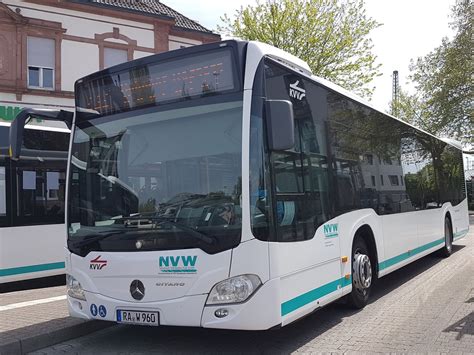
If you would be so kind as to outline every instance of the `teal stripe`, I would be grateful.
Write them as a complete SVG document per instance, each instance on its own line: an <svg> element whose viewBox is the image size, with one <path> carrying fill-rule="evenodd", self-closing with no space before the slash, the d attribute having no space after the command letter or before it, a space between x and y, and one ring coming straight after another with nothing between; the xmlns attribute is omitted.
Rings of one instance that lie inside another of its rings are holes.
<svg viewBox="0 0 474 355"><path fill-rule="evenodd" d="M460 231L456 233L454 233L454 239L458 239L462 237L466 234L467 234L467 233L469 229L465 229L465 230Z"/></svg>
<svg viewBox="0 0 474 355"><path fill-rule="evenodd" d="M182 272L185 273L195 273L198 271L195 269L171 269L173 270L168 269L166 270L161 270L161 272L176 273Z"/></svg>
<svg viewBox="0 0 474 355"><path fill-rule="evenodd" d="M344 287L349 285L353 282L351 278L348 279L342 278L319 287L312 290L296 297L281 304L281 315L284 316L294 311L331 293L337 291L340 287Z"/></svg>
<svg viewBox="0 0 474 355"><path fill-rule="evenodd" d="M34 265L26 266L11 268L4 269L0 269L0 277L22 274L36 272L65 268L65 262L55 262L57 263L53 263Z"/></svg>
<svg viewBox="0 0 474 355"><path fill-rule="evenodd" d="M380 263L379 264L379 270L382 270L386 268L390 267L407 259L415 255L432 248L439 245L440 244L444 243L445 240L444 237L442 238L434 241L421 246L396 256L389 259Z"/></svg>

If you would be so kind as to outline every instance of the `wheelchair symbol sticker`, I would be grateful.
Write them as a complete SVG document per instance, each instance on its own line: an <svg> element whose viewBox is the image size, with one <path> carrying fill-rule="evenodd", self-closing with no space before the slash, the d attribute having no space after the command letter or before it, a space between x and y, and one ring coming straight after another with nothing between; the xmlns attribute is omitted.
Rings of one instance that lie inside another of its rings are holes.
<svg viewBox="0 0 474 355"><path fill-rule="evenodd" d="M99 314L102 318L106 317L107 312L105 306L101 305L100 305L98 310Z"/></svg>

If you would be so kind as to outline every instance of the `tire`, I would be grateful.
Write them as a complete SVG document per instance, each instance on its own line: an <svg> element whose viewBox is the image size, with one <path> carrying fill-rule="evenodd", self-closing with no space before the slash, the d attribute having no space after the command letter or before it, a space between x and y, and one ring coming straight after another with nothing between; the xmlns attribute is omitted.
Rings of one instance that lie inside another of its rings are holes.
<svg viewBox="0 0 474 355"><path fill-rule="evenodd" d="M445 239L445 244L444 246L440 251L441 256L446 258L449 257L452 253L453 234L452 229L452 225L450 219L447 217L445 217L444 229Z"/></svg>
<svg viewBox="0 0 474 355"><path fill-rule="evenodd" d="M375 273L374 264L365 241L360 237L356 237L353 243L352 252L352 292L348 296L348 303L351 308L360 309L364 308L367 305L372 287Z"/></svg>

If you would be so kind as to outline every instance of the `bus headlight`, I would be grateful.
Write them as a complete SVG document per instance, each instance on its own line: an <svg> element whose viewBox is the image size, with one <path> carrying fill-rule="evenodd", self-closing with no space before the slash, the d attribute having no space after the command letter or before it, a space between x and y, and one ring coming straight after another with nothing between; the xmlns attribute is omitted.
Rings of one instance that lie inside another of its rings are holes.
<svg viewBox="0 0 474 355"><path fill-rule="evenodd" d="M80 283L72 276L68 274L67 273L66 278L67 293L70 297L86 301L86 297L85 296L84 291Z"/></svg>
<svg viewBox="0 0 474 355"><path fill-rule="evenodd" d="M216 284L212 289L208 297L206 304L211 305L223 304L238 303L246 301L261 285L261 281L257 275L248 274L246 275L241 275L229 278Z"/></svg>

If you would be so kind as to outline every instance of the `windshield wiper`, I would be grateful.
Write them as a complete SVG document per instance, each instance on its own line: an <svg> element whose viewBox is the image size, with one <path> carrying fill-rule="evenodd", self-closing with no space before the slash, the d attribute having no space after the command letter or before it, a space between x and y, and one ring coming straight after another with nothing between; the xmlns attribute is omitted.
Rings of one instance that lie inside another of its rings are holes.
<svg viewBox="0 0 474 355"><path fill-rule="evenodd" d="M123 231L107 231L109 232L104 232L99 234L95 234L91 236L89 236L82 240L77 242L73 242L73 246L76 248L81 248L85 246L89 245L97 241L103 240L111 236L113 236L119 234L123 234Z"/></svg>
<svg viewBox="0 0 474 355"><path fill-rule="evenodd" d="M140 215L133 215L135 216L115 218L115 221L148 220L159 223L156 225L168 224L176 227L184 231L189 233L189 235L209 245L213 245L218 240L213 236L209 236L192 228L173 221L165 217L152 216L147 217ZM101 233L96 233L76 242L72 242L72 247L80 249L96 242L101 241L115 235L125 235L136 234L136 232L145 232L139 229L133 230L128 230L123 230L105 231ZM147 231L152 231L157 228L152 228Z"/></svg>
<svg viewBox="0 0 474 355"><path fill-rule="evenodd" d="M176 227L190 233L194 237L208 244L213 244L216 242L216 238L203 233L196 230L190 227L176 222L170 219L165 217L155 216L146 216L139 214L134 216L117 218L116 221L120 220L127 221L132 221L147 220L155 222L159 222L156 225L168 224L172 226ZM155 227L150 230L156 229Z"/></svg>

